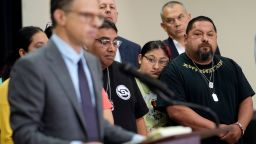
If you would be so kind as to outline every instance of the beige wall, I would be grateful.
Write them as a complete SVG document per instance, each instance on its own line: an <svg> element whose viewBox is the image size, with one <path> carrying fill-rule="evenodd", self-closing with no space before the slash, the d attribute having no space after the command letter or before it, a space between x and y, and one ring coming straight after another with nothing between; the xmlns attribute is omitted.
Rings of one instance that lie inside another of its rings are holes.
<svg viewBox="0 0 256 144"><path fill-rule="evenodd" d="M256 0L248 0L244 1L238 0L198 0L194 1L190 0L179 0L186 5L187 9L192 13L192 16L205 15L211 17L214 21L218 30L218 39L220 50L223 56L229 57L235 60L242 68L254 90L256 90L256 72L256 65L254 61L253 52L254 36L256 32L256 21L255 17L256 9L255 10ZM119 34L140 44L141 45L150 40L165 39L167 36L160 27L160 22L161 22L159 14L162 6L168 0L116 0L118 5L119 15L119 19L117 24L119 29ZM44 28L46 23L49 21L49 0L23 0L23 25L36 25ZM254 105L256 109L256 98L254 98Z"/></svg>
<svg viewBox="0 0 256 144"><path fill-rule="evenodd" d="M49 4L50 6L50 0L22 0L22 15L23 23L22 21L23 26L28 26L32 25L42 27L40 28L44 29L47 23L50 22L50 9Z"/></svg>

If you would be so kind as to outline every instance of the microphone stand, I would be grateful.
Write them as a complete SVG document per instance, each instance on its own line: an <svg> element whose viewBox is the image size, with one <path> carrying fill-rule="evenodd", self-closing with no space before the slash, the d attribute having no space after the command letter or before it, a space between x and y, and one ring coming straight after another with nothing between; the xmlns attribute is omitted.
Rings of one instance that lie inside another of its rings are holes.
<svg viewBox="0 0 256 144"><path fill-rule="evenodd" d="M210 108L196 104L186 102L178 101L172 99L167 96L160 90L150 88L153 92L167 102L172 105L182 105L192 108L204 111L208 113L212 116L213 120L215 123L216 127L219 127L219 123L220 125L219 119L215 112L210 109ZM171 95L170 93L167 95ZM165 92L168 93L168 91Z"/></svg>

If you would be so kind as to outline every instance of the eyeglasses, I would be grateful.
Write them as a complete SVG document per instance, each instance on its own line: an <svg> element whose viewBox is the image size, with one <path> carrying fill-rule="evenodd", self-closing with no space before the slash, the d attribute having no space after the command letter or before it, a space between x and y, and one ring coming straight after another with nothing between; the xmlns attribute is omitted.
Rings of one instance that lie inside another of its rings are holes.
<svg viewBox="0 0 256 144"><path fill-rule="evenodd" d="M158 63L160 66L166 66L168 64L169 60L161 60L163 59L157 60L156 58L145 56L147 55L142 56L145 57L149 63L154 64Z"/></svg>
<svg viewBox="0 0 256 144"><path fill-rule="evenodd" d="M77 14L79 16L83 17L86 22L91 23L95 20L96 21L98 26L101 26L102 25L104 21L104 17L100 15L98 15L88 12L83 12L71 11L67 11L69 12Z"/></svg>
<svg viewBox="0 0 256 144"><path fill-rule="evenodd" d="M108 39L102 38L98 38L100 39L94 39L101 43L101 45L105 48L107 48L111 46L111 44L116 48L117 48L121 45L122 41L117 39L116 39L112 41Z"/></svg>

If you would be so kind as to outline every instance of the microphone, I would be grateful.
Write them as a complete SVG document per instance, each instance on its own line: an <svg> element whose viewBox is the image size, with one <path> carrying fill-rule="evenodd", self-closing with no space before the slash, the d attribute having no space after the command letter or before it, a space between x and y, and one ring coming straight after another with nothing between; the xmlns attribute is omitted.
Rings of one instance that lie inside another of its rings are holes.
<svg viewBox="0 0 256 144"><path fill-rule="evenodd" d="M163 92L166 91L168 91L167 94L173 97L175 97L175 94L171 91L168 89L167 85L163 83L157 79L153 78L146 74L143 74L139 72L129 64L121 64L120 67L121 71L127 74L127 75L131 75L138 78L139 79L144 83L153 91L157 90L158 89ZM165 95L164 95L163 99L168 102L172 104L173 102L170 98Z"/></svg>
<svg viewBox="0 0 256 144"><path fill-rule="evenodd" d="M145 84L156 94L171 105L182 105L187 106L191 108L197 109L209 113L212 117L216 125L217 128L220 124L219 119L215 112L210 109L210 108L203 106L197 104L179 101L172 99L173 98L177 97L174 93L174 92L169 89L166 84L162 83L160 80L153 78L146 74L143 74L138 71L129 64L121 64L120 67L119 67L122 72L128 75L131 75L137 78ZM169 96L171 97L168 97Z"/></svg>

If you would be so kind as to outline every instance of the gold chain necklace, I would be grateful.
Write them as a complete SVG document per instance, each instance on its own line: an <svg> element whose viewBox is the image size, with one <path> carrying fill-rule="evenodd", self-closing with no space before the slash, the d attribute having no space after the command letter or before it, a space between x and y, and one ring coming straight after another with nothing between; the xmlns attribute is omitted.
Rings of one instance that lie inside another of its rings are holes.
<svg viewBox="0 0 256 144"><path fill-rule="evenodd" d="M205 74L203 74L201 69L198 68L198 67L193 60L191 60L194 65L198 70L201 76L203 77L207 84L211 93L212 93L212 97L215 102L218 102L219 101L218 98L217 94L215 93L214 84L214 71L215 70L211 71L210 79L207 78ZM214 66L214 62L212 59L212 66L211 70ZM211 82L211 78L213 78L213 79Z"/></svg>

